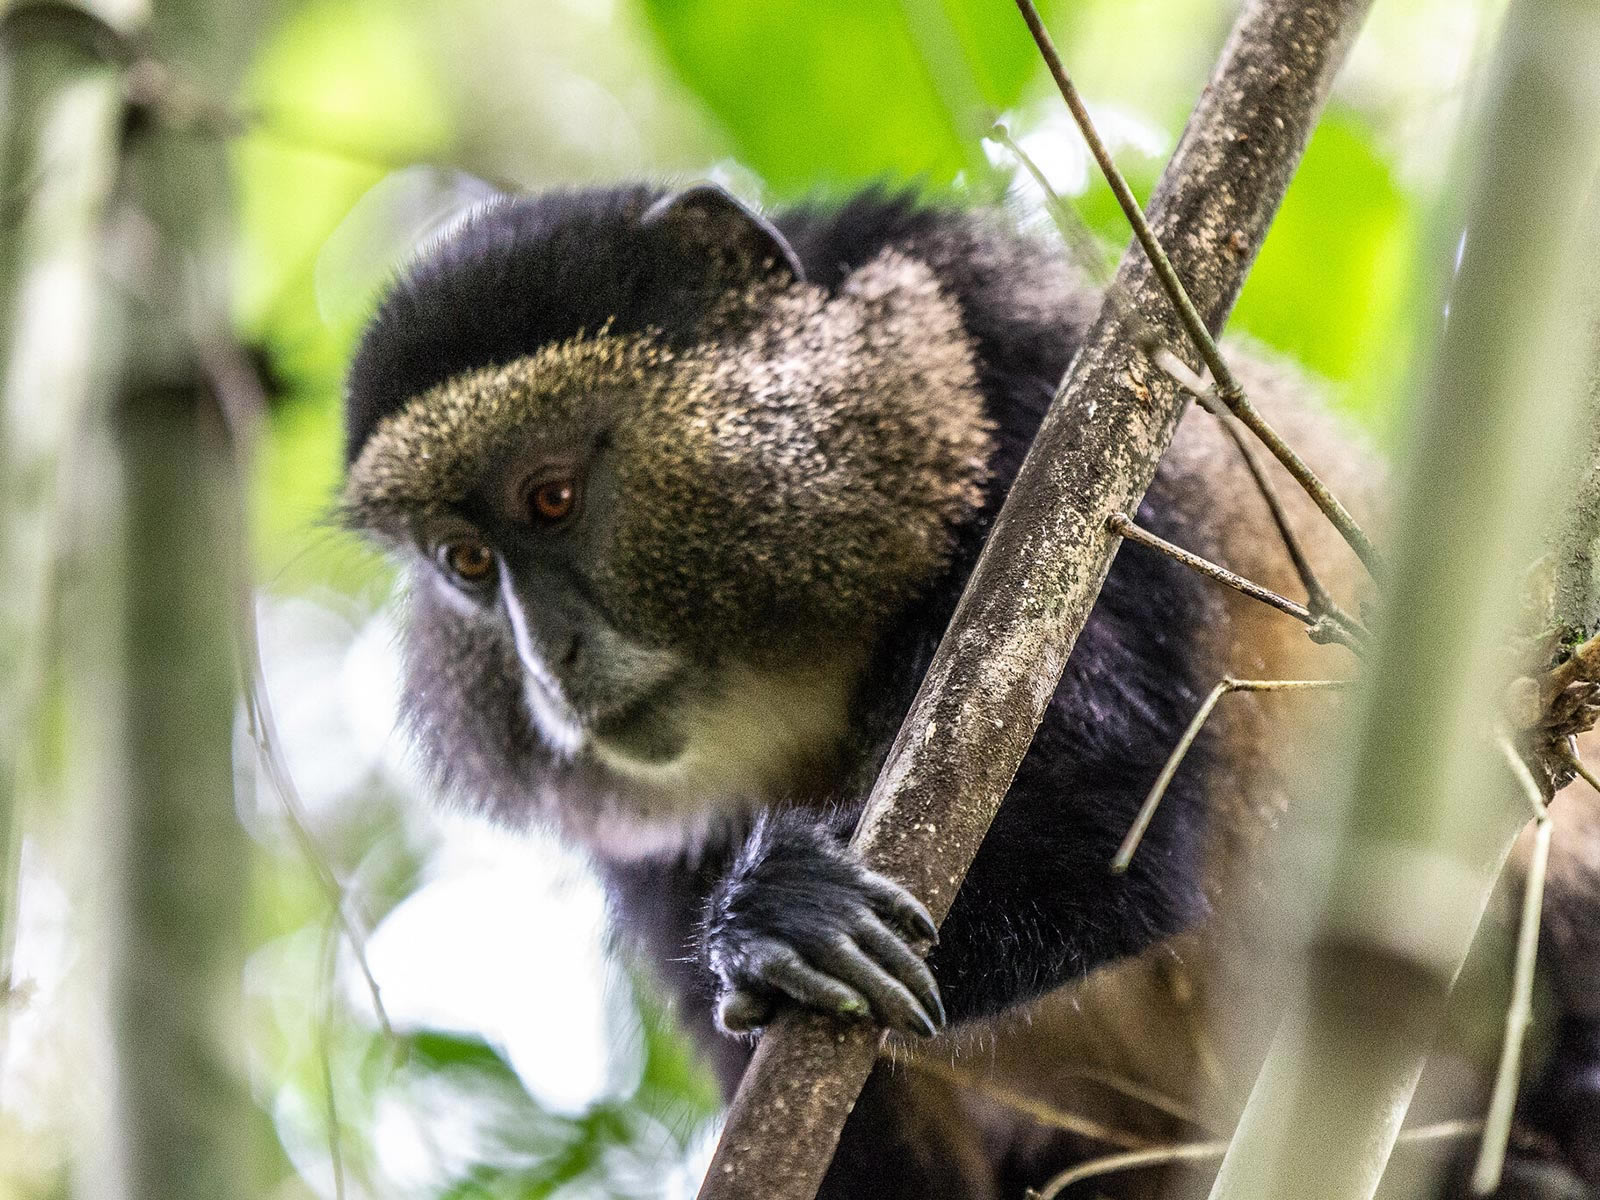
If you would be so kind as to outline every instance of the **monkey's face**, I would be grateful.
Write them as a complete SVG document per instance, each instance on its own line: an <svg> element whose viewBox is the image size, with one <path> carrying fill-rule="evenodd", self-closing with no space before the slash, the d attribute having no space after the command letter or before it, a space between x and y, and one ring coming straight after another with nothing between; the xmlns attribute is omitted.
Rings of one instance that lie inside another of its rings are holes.
<svg viewBox="0 0 1600 1200"><path fill-rule="evenodd" d="M668 342L656 332L577 334L501 365L463 371L428 389L379 422L351 468L344 503L353 520L410 557L415 587L410 644L412 704L438 758L480 756L469 785L534 789L550 769L589 767L634 785L631 799L601 785L595 805L639 804L653 813L768 791L827 754L844 730L854 679L877 628L939 570L953 525L978 503L989 439L958 314L922 264L888 253L830 292L789 275L754 277L707 311L701 340Z"/></svg>

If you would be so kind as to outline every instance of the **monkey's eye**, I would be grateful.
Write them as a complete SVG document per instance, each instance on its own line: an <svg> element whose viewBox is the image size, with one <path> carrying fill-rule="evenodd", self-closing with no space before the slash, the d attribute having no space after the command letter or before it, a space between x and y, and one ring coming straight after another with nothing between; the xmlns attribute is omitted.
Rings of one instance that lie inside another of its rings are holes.
<svg viewBox="0 0 1600 1200"><path fill-rule="evenodd" d="M479 585L485 582L493 575L496 564L494 552L484 543L474 540L461 540L443 544L438 548L437 557L442 566L460 582L471 585Z"/></svg>
<svg viewBox="0 0 1600 1200"><path fill-rule="evenodd" d="M571 478L560 478L546 481L533 487L529 493L528 506L530 516L535 523L550 526L559 524L572 514L578 504L579 492L577 481Z"/></svg>

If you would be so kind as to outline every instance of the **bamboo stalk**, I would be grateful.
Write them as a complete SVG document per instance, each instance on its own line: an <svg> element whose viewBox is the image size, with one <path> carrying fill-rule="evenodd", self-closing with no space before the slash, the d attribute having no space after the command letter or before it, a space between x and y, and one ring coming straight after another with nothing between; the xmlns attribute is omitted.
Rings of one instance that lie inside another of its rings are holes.
<svg viewBox="0 0 1600 1200"><path fill-rule="evenodd" d="M128 97L140 110L122 126L112 211L103 231L105 259L125 266L99 299L96 347L110 408L91 435L107 456L103 470L85 484L97 491L97 552L87 560L85 585L106 622L105 742L73 747L74 756L97 757L107 885L103 1008L109 1037L104 1075L111 1083L101 1140L79 1172L83 1193L104 1200L207 1200L264 1195L255 1162L259 1119L244 1076L242 975L249 847L234 808L232 746L238 687L234 663L241 511L239 470L210 364L230 335L227 266L232 237L225 144L188 128L181 96L229 96L257 20L253 7L202 0L157 0L129 53Z"/></svg>
<svg viewBox="0 0 1600 1200"><path fill-rule="evenodd" d="M1502 649L1517 614L1520 580L1574 485L1582 406L1574 321L1581 202L1600 161L1600 88L1588 51L1600 37L1600 12L1594 4L1554 0L1516 0L1507 18L1466 212L1467 244L1415 426L1363 712L1349 757L1353 767L1320 808L1340 815L1325 832L1322 904L1310 946L1309 982L1279 1029L1211 1193L1214 1198L1291 1195L1308 1200L1355 1200L1375 1193L1436 1029L1440 1009L1468 948L1500 866L1528 811L1490 736L1509 677ZM1302 870L1295 886L1315 886Z"/></svg>
<svg viewBox="0 0 1600 1200"><path fill-rule="evenodd" d="M18 907L18 872L32 754L44 692L65 476L71 465L71 443L88 411L93 393L92 305L98 229L110 188L114 143L120 107L116 71L97 56L70 42L32 37L22 22L0 18L0 76L7 82L0 106L0 448L0 614L0 776L0 1050L4 1045L11 998L13 953Z"/></svg>

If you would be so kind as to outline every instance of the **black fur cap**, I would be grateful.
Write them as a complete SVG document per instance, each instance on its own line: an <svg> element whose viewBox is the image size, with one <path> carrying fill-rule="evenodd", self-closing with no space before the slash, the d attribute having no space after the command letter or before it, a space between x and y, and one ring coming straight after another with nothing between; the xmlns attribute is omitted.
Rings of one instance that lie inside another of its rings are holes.
<svg viewBox="0 0 1600 1200"><path fill-rule="evenodd" d="M868 191L842 205L789 209L770 223L712 184L674 192L647 186L560 190L494 199L422 251L384 296L362 337L347 379L345 462L352 463L379 422L423 391L465 371L510 362L547 345L607 327L616 335L655 329L669 345L704 340L708 318L729 293L758 276L801 277L831 289L885 247L923 237L939 228L941 214L906 195Z"/></svg>
<svg viewBox="0 0 1600 1200"><path fill-rule="evenodd" d="M704 338L708 316L726 296L758 278L801 278L799 258L774 226L713 184L670 194L650 187L568 190L500 198L478 209L423 251L382 300L361 341L348 378L346 460L353 462L378 422L416 395L464 371L511 362L549 344L608 327L616 335L655 329L670 345Z"/></svg>

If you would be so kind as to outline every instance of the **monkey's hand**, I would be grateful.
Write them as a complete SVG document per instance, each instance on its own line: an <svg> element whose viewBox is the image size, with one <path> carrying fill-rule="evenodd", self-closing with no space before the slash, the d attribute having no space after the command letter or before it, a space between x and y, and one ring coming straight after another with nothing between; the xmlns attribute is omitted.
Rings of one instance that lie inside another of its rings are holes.
<svg viewBox="0 0 1600 1200"><path fill-rule="evenodd" d="M788 812L762 816L729 872L710 895L703 931L704 957L719 980L717 1021L726 1032L743 1032L767 1025L780 1002L788 1001L844 1017L870 1018L900 1032L931 1036L946 1020L936 982L922 958L937 940L937 927L922 904L901 886L863 866L814 813Z"/></svg>

